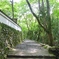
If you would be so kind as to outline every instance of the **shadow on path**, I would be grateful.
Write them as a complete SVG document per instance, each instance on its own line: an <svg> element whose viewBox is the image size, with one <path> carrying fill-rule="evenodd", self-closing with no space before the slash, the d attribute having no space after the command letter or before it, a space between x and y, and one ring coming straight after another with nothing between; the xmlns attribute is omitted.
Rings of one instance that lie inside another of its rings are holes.
<svg viewBox="0 0 59 59"><path fill-rule="evenodd" d="M48 50L43 48L41 45L36 42L32 40L25 40L24 42L18 45L14 48L12 52L9 53L9 55L12 54L10 55L14 55L27 56L54 56L50 54L49 54ZM15 58L14 57L14 59L15 59ZM22 57L22 59L23 59L23 58ZM26 59L26 58L25 57L25 59ZM27 57L27 59L28 59L28 58ZM30 57L30 59L31 59L31 58ZM33 58L32 57L32 59L33 59Z"/></svg>

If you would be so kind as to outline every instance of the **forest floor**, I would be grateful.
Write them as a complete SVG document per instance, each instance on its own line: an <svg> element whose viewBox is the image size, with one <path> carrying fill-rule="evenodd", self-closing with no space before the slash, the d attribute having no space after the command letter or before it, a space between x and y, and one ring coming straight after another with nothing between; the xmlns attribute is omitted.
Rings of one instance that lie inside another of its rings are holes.
<svg viewBox="0 0 59 59"><path fill-rule="evenodd" d="M13 48L12 52L9 53L9 56L11 54L11 55L20 55L20 56L53 56L52 54L50 54L47 49L46 49L40 45L42 45L32 40L24 40L21 44L19 44L15 48ZM12 58L12 59L16 59L16 58ZM8 58L8 59L11 59L11 58ZM17 58L17 59L20 59L20 58ZM27 58L27 59L30 59L30 58ZM23 59L22 57L21 59ZM26 59L26 58L25 59ZM35 59L35 58L34 59Z"/></svg>

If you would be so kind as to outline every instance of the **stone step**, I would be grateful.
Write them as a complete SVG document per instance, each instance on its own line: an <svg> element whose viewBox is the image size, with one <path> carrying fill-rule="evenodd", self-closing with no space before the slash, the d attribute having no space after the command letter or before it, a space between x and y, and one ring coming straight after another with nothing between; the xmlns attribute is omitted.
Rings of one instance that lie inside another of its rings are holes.
<svg viewBox="0 0 59 59"><path fill-rule="evenodd" d="M19 44L14 48L13 48L11 52L10 50L10 52L7 56L8 59L25 59L23 58L28 59L56 59L56 57L52 54L49 53L47 49L46 49L36 42L31 40L25 40L23 43Z"/></svg>
<svg viewBox="0 0 59 59"><path fill-rule="evenodd" d="M7 55L7 58L11 59L12 58L18 58L16 59L21 58L35 58L46 59L56 59L56 57L54 56L26 56L14 55Z"/></svg>

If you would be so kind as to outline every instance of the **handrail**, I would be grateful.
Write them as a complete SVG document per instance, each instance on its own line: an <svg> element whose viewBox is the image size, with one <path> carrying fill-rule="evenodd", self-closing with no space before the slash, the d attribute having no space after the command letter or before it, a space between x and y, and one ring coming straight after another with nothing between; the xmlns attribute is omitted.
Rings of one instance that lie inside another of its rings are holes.
<svg viewBox="0 0 59 59"><path fill-rule="evenodd" d="M5 24L17 30L21 31L21 27L13 21L12 20L12 19L3 12L0 10L0 22Z"/></svg>

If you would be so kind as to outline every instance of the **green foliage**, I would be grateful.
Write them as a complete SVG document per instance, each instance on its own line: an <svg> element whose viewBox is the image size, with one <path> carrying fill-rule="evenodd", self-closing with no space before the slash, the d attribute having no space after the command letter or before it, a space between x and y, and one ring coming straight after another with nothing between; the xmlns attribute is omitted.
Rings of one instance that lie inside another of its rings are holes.
<svg viewBox="0 0 59 59"><path fill-rule="evenodd" d="M59 27L58 29L59 25L59 15L58 17L59 13L59 10L58 12L59 8L59 2L56 1L58 0L54 1L52 10L51 19L52 27L52 31L54 39L54 44L55 46L59 46L59 35L58 37L59 33Z"/></svg>
<svg viewBox="0 0 59 59"><path fill-rule="evenodd" d="M12 5L11 0L0 0L0 10L1 10L7 14L8 16L12 18ZM14 6L14 18L17 18L19 10L18 7L19 4L15 3L14 2L13 8Z"/></svg>
<svg viewBox="0 0 59 59"><path fill-rule="evenodd" d="M4 11L5 13L11 17L12 17L12 14L11 16L12 12L10 1L6 0L0 0L0 10Z"/></svg>
<svg viewBox="0 0 59 59"><path fill-rule="evenodd" d="M18 18L18 24L22 27L23 37L23 38L27 38L35 40L39 42L46 43L48 44L49 43L48 36L45 32L41 27L40 24L39 26L36 20L31 13L26 2L26 0L21 0L21 1L17 3L15 1L14 6L14 14L15 18ZM59 27L58 29L59 25L59 2L56 1L58 0L49 0L50 4L50 8L51 14L50 13L51 19L51 24L52 22L51 28L52 26L52 32L54 40L54 45L59 46L59 35L58 37L59 33ZM11 10L12 11L11 7L12 8L11 5L10 1L8 0L0 0L0 9L3 10L6 14L7 12L7 15L12 17L11 13L12 14ZM47 20L45 15L47 15L46 12L47 14L46 9L46 1L44 0L44 4L45 8L44 9L44 13L42 8L42 11L41 9L43 16L41 18L40 22L45 26L43 27L48 27L48 24L49 20ZM29 2L30 2L32 7L34 7L33 10L36 10L34 12L36 13L37 10L39 13L39 10L35 7L37 3L38 3L38 0L29 0ZM13 36L12 32L14 31L8 30L11 31L9 36L11 36L14 37ZM2 28L0 25L0 33ZM3 33L1 36L3 35L3 37L4 37ZM42 2L42 1L43 0L39 1ZM17 35L15 34L14 34L15 36ZM15 42L16 41L13 42L14 44ZM16 40L15 37L14 38ZM38 16L38 13L37 14Z"/></svg>
<svg viewBox="0 0 59 59"><path fill-rule="evenodd" d="M59 25L59 18L53 17L52 20L52 31L54 39L54 44L55 46L59 46L59 35L58 37L59 33L59 27L58 29Z"/></svg>
<svg viewBox="0 0 59 59"><path fill-rule="evenodd" d="M9 48L13 47L20 43L21 41L21 36L22 36L21 32L18 31L4 24L0 23L0 58L2 59L4 59L4 56L5 58L7 53L8 55ZM1 57L3 56L3 58Z"/></svg>

